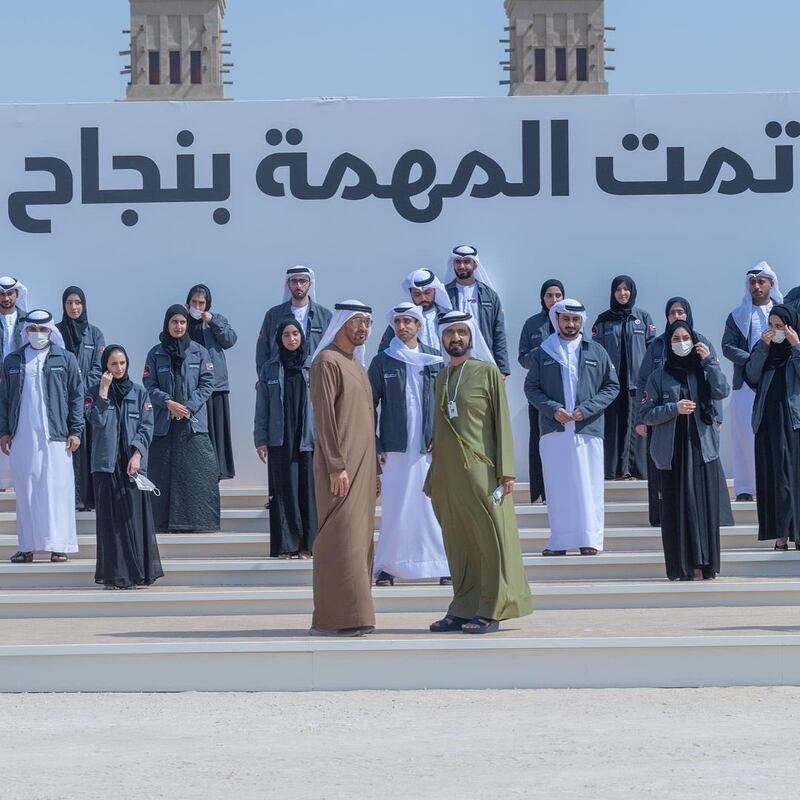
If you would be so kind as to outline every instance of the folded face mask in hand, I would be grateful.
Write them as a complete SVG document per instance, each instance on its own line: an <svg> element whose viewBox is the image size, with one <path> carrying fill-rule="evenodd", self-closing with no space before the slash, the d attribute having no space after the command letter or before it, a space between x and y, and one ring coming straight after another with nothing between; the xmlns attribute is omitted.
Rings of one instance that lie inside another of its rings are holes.
<svg viewBox="0 0 800 800"><path fill-rule="evenodd" d="M152 492L156 497L160 497L160 490L155 485L155 484L146 477L139 473L130 477L132 481L140 491Z"/></svg>

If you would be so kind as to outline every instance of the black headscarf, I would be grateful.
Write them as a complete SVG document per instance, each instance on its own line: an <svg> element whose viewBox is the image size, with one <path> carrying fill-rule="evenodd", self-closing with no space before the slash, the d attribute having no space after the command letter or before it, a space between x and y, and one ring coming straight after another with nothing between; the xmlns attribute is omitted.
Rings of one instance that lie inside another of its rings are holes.
<svg viewBox="0 0 800 800"><path fill-rule="evenodd" d="M665 370L677 380L684 381L692 372L697 380L699 395L698 400L701 418L705 424L712 425L715 419L715 410L710 389L700 357L694 348L687 356L678 356L672 349L672 337L676 330L683 329L689 332L694 346L699 340L691 325L685 320L678 320L668 325L665 336L666 354Z"/></svg>
<svg viewBox="0 0 800 800"><path fill-rule="evenodd" d="M130 392L133 387L133 383L129 376L129 370L130 364L127 352L123 346L116 344L111 344L106 347L101 357L101 368L104 373L108 370L108 363L113 352L121 352L125 355L126 363L126 370L124 375L121 379L114 378L109 391L109 397L118 408L121 405L126 395Z"/></svg>
<svg viewBox="0 0 800 800"><path fill-rule="evenodd" d="M693 315L690 303L685 298L678 296L669 299L666 304L665 309L666 326L665 333L671 323L669 321L669 313L671 308L674 304L678 304L685 310L690 329L693 329Z"/></svg>
<svg viewBox="0 0 800 800"><path fill-rule="evenodd" d="M56 326L62 334L67 349L72 353L77 356L84 332L88 326L87 308L85 295L82 289L76 286L68 286L62 294L62 319ZM66 312L65 306L67 299L71 294L76 294L80 297L82 304L82 313L78 319L71 319Z"/></svg>
<svg viewBox="0 0 800 800"><path fill-rule="evenodd" d="M555 286L559 288L564 298L565 296L565 290L562 282L557 279L549 279L542 284L540 291L540 298L542 309L546 314L550 311L546 306L544 300L545 295L548 288Z"/></svg>
<svg viewBox="0 0 800 800"><path fill-rule="evenodd" d="M771 342L765 368L776 369L785 366L789 359L791 354L791 345L786 339L780 343ZM796 331L800 331L800 314L793 306L782 304L773 307L768 316L777 316L786 325L791 327Z"/></svg>
<svg viewBox="0 0 800 800"><path fill-rule="evenodd" d="M205 347L205 342L202 328L203 324L202 319L198 320L194 319L190 314L188 318L188 330L190 338ZM195 284L189 291L187 295L186 306L190 306L191 298L196 294L204 294L206 299L206 311L210 311L212 302L212 298L210 290L205 284Z"/></svg>
<svg viewBox="0 0 800 800"><path fill-rule="evenodd" d="M613 279L611 286L610 299L610 308L599 316L598 322L606 322L614 320L625 320L632 315L637 296L637 290L636 285L632 278L626 275L619 275ZM626 284L630 291L630 296L628 302L623 305L616 300L615 293L620 284Z"/></svg>
<svg viewBox="0 0 800 800"><path fill-rule="evenodd" d="M172 317L178 315L184 316L189 321L190 317L185 307L180 304L174 304L168 308L165 314L163 326L159 339L164 349L171 358L173 369L180 368L191 343L191 339L188 333L188 328L183 337L177 338L173 338L169 332L169 322Z"/></svg>
<svg viewBox="0 0 800 800"><path fill-rule="evenodd" d="M286 371L297 371L301 370L306 360L306 338L301 326L292 315L286 318L279 324L276 335L276 341L278 348L279 356L281 363ZM289 351L284 345L282 339L282 335L285 329L290 325L295 327L300 332L301 338L301 343L297 350L293 351Z"/></svg>

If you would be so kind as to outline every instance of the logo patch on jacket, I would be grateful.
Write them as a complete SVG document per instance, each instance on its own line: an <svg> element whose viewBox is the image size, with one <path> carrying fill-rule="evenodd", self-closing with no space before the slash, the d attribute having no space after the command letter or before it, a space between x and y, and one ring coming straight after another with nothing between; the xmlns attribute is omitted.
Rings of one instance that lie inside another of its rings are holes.
<svg viewBox="0 0 800 800"><path fill-rule="evenodd" d="M599 364L598 360L586 359L584 363L588 366L592 366L597 367Z"/></svg>
<svg viewBox="0 0 800 800"><path fill-rule="evenodd" d="M94 405L94 401L91 395L87 395L85 396L84 405L84 409L87 410L91 409Z"/></svg>
<svg viewBox="0 0 800 800"><path fill-rule="evenodd" d="M150 365L145 365L143 372L143 378L149 378L151 375L151 370L149 366Z"/></svg>
<svg viewBox="0 0 800 800"><path fill-rule="evenodd" d="M214 366L212 362L208 362L205 364L205 368L210 371L212 371L214 370Z"/></svg>
<svg viewBox="0 0 800 800"><path fill-rule="evenodd" d="M143 405L143 410L146 412L152 410L152 405L149 401L145 401Z"/></svg>

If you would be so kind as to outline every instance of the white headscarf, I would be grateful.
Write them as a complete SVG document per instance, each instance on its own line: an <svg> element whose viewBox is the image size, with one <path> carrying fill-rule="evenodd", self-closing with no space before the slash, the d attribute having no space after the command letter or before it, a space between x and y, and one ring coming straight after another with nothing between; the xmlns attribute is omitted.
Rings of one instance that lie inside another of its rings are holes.
<svg viewBox="0 0 800 800"><path fill-rule="evenodd" d="M331 321L322 337L318 346L312 356L312 361L326 348L334 341L336 335L351 318L357 315L363 315L372 320L372 308L357 300L349 299L335 305ZM365 345L361 345L355 348L354 354L360 361L362 365L366 365ZM368 337L371 332L371 327L368 332Z"/></svg>
<svg viewBox="0 0 800 800"><path fill-rule="evenodd" d="M284 288L283 303L292 299L292 295L288 285L289 279L293 277L306 276L309 278L310 282L309 296L312 302L316 302L315 281L315 275L313 269L299 265L287 270L286 277L284 284Z"/></svg>
<svg viewBox="0 0 800 800"><path fill-rule="evenodd" d="M490 363L495 363L495 359L482 334L471 314L457 310L453 310L440 315L438 321L438 329L441 345L442 356L446 365L450 365L450 358L443 344L442 335L446 329L456 324L465 324L470 328L471 336L470 358Z"/></svg>
<svg viewBox="0 0 800 800"><path fill-rule="evenodd" d="M783 295L780 290L777 276L767 262L762 261L752 269L748 270L745 276L745 290L742 302L732 313L733 320L744 337L749 336L753 306L749 286L750 279L754 277L767 277L773 281L773 286L771 292L771 298L775 304L781 304L783 300Z"/></svg>
<svg viewBox="0 0 800 800"><path fill-rule="evenodd" d="M24 313L27 313L27 295L28 291L26 286L25 286L15 278L8 276L4 276L0 278L0 289L5 292L8 292L15 289L18 291L18 298L16 304L17 308Z"/></svg>
<svg viewBox="0 0 800 800"><path fill-rule="evenodd" d="M587 321L587 315L585 307L580 301L570 298L566 298L554 304L549 311L549 318L554 331L541 345L542 349L563 366L565 366L565 357L561 345L560 327L558 321L558 314L565 313L580 316L582 320L581 331L581 337Z"/></svg>
<svg viewBox="0 0 800 800"><path fill-rule="evenodd" d="M454 262L455 258L471 258L476 264L474 275L476 280L492 289L496 289L486 269L481 263L478 257L478 252L475 247L468 245L463 245L454 248L449 257L444 283L446 286L455 281L457 277L455 271Z"/></svg>
<svg viewBox="0 0 800 800"><path fill-rule="evenodd" d="M385 352L390 357L410 365L418 367L425 367L430 365L444 363L441 355L424 353L419 349L413 351L395 335L391 341ZM392 309L387 316L387 321L392 328L396 319L401 316L413 317L419 322L420 326L424 325L424 316L420 307L411 302L403 302Z"/></svg>
<svg viewBox="0 0 800 800"><path fill-rule="evenodd" d="M46 310L36 309L28 313L24 318L24 322L21 334L21 341L23 346L30 344L27 329L28 324L46 327L51 330L50 342L65 350L66 348L65 343L61 333L54 322L52 314Z"/></svg>
<svg viewBox="0 0 800 800"><path fill-rule="evenodd" d="M438 307L443 310L452 310L452 303L443 283L438 279L432 271L426 268L422 268L410 273L401 284L404 291L410 294L411 289L415 288L423 291L431 289L435 289L435 302Z"/></svg>

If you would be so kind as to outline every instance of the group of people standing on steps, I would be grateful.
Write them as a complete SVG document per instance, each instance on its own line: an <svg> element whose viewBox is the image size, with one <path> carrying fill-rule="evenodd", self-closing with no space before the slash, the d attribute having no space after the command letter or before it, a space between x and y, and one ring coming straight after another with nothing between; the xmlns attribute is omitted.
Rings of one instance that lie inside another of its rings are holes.
<svg viewBox="0 0 800 800"><path fill-rule="evenodd" d="M28 308L26 287L15 278L1 277L0 282L0 310L4 360L0 380L0 474L3 488L15 488L19 544L12 563L31 563L36 552L49 553L51 562L63 562L78 551L75 511L96 511L97 556L95 581L110 590L146 587L163 575L155 532L219 531L219 481L235 477L230 425L229 388L225 353L238 338L225 317L212 310L210 288L199 283L190 289L185 303L168 307L157 344L148 352L141 385L130 378L128 353L123 345L107 343L103 332L89 321L86 295L80 287L70 285L62 294L62 320L56 323L50 311Z"/></svg>
<svg viewBox="0 0 800 800"><path fill-rule="evenodd" d="M734 525L729 492L720 460L720 431L725 421L731 432L736 502L757 502L759 540L774 540L776 550L787 550L791 541L800 550L800 340L798 336L800 287L783 298L775 272L764 261L744 274L744 298L728 317L722 341L722 354L733 363L733 392L724 374L714 344L696 328L690 302L680 295L666 300L662 334L649 313L638 305L635 280L623 274L612 280L609 309L598 316L589 335L579 334L586 322L586 311L579 302L564 300L565 290L560 280L545 281L540 291L542 310L525 323L520 341L519 362L529 371L525 387L530 406L530 455L531 499L547 502L552 534L543 555L560 556L574 549L591 556L603 548L603 480L647 479L650 524L661 527L667 574L671 580L704 580L720 573L720 527ZM723 418L722 401L731 395L727 421ZM570 345L580 336L582 340L570 356Z"/></svg>

